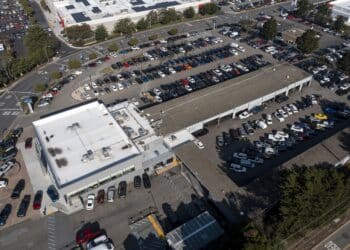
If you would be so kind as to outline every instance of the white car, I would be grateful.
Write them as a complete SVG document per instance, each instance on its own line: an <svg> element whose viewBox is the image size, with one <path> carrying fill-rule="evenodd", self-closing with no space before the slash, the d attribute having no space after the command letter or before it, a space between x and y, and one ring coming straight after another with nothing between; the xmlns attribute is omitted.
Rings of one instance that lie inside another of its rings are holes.
<svg viewBox="0 0 350 250"><path fill-rule="evenodd" d="M160 77L163 78L167 76L161 71L159 71L157 72Z"/></svg>
<svg viewBox="0 0 350 250"><path fill-rule="evenodd" d="M117 83L118 90L123 90L124 88L123 84L119 83Z"/></svg>
<svg viewBox="0 0 350 250"><path fill-rule="evenodd" d="M266 129L267 128L267 124L262 120L257 120L256 122L257 126L261 128L262 129Z"/></svg>
<svg viewBox="0 0 350 250"><path fill-rule="evenodd" d="M230 169L234 171L234 172L243 173L247 171L247 170L246 168L241 166L237 164L232 163L229 168Z"/></svg>
<svg viewBox="0 0 350 250"><path fill-rule="evenodd" d="M282 115L278 112L275 112L274 115L277 120L279 120L279 122L284 122L285 120Z"/></svg>
<svg viewBox="0 0 350 250"><path fill-rule="evenodd" d="M99 92L97 90L93 90L93 94L96 96L100 95L99 94Z"/></svg>
<svg viewBox="0 0 350 250"><path fill-rule="evenodd" d="M118 89L117 85L113 84L112 83L111 87L114 92L118 91Z"/></svg>
<svg viewBox="0 0 350 250"><path fill-rule="evenodd" d="M161 103L163 101L161 97L157 95L155 96L154 97L154 101L158 103Z"/></svg>
<svg viewBox="0 0 350 250"><path fill-rule="evenodd" d="M299 111L297 107L293 104L290 104L288 105L290 109L291 109L293 113L298 113Z"/></svg>
<svg viewBox="0 0 350 250"><path fill-rule="evenodd" d="M91 85L93 89L96 89L98 87L96 83L94 82L92 82Z"/></svg>
<svg viewBox="0 0 350 250"><path fill-rule="evenodd" d="M240 118L238 119L245 119L253 115L251 112L245 111L241 113L240 113L238 117Z"/></svg>
<svg viewBox="0 0 350 250"><path fill-rule="evenodd" d="M15 164L15 161L11 161L13 160L9 161L0 166L0 176L2 176L6 174Z"/></svg>
<svg viewBox="0 0 350 250"><path fill-rule="evenodd" d="M87 249L96 249L97 245L98 247L98 249L112 249L110 248L101 248L100 246L110 242L110 239L106 236L108 235L103 234L99 236L88 242L86 246Z"/></svg>
<svg viewBox="0 0 350 250"><path fill-rule="evenodd" d="M0 188L4 188L7 187L8 183L8 181L6 180L0 180Z"/></svg>
<svg viewBox="0 0 350 250"><path fill-rule="evenodd" d="M267 114L266 117L266 123L269 125L273 124L272 123L272 118L271 114Z"/></svg>
<svg viewBox="0 0 350 250"><path fill-rule="evenodd" d="M119 81L123 81L124 79L122 75L121 74L117 74L116 76Z"/></svg>
<svg viewBox="0 0 350 250"><path fill-rule="evenodd" d="M140 50L140 47L136 46L131 47L132 50Z"/></svg>
<svg viewBox="0 0 350 250"><path fill-rule="evenodd" d="M174 68L171 67L168 69L171 74L176 74L176 72Z"/></svg>
<svg viewBox="0 0 350 250"><path fill-rule="evenodd" d="M318 104L316 96L312 94L311 97L311 102L313 105Z"/></svg>
<svg viewBox="0 0 350 250"><path fill-rule="evenodd" d="M242 46L238 46L238 48L237 49L242 52L245 52L246 51L244 47Z"/></svg>
<svg viewBox="0 0 350 250"><path fill-rule="evenodd" d="M290 129L293 131L299 132L303 132L305 130L303 128L296 124L293 124Z"/></svg>
<svg viewBox="0 0 350 250"><path fill-rule="evenodd" d="M204 149L205 148L203 143L199 140L198 139L194 139L193 141L196 146L200 149Z"/></svg>
<svg viewBox="0 0 350 250"><path fill-rule="evenodd" d="M88 91L91 90L90 86L88 85L90 84L84 84L84 90Z"/></svg>
<svg viewBox="0 0 350 250"><path fill-rule="evenodd" d="M284 118L288 117L288 114L282 109L278 109L277 112Z"/></svg>
<svg viewBox="0 0 350 250"><path fill-rule="evenodd" d="M291 109L287 106L284 106L283 109L288 115L292 115L293 113Z"/></svg>
<svg viewBox="0 0 350 250"><path fill-rule="evenodd" d="M187 91L190 92L193 90L190 85L187 84L184 86Z"/></svg>
<svg viewBox="0 0 350 250"><path fill-rule="evenodd" d="M153 91L153 93L157 96L158 96L162 93L158 88L154 88Z"/></svg>
<svg viewBox="0 0 350 250"><path fill-rule="evenodd" d="M247 159L247 154L243 153L239 153L235 152L233 155L233 157L241 160L243 159Z"/></svg>
<svg viewBox="0 0 350 250"><path fill-rule="evenodd" d="M85 206L86 210L92 210L94 209L95 195L96 194L89 194L87 197L86 208Z"/></svg>

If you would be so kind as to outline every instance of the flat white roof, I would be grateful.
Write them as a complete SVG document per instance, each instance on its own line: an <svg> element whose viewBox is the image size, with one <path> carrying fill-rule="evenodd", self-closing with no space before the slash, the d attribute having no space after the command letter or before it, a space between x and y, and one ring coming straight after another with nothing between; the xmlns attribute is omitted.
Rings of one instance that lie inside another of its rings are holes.
<svg viewBox="0 0 350 250"><path fill-rule="evenodd" d="M331 6L335 6L343 8L350 9L350 0L336 0L338 1L333 1L329 3Z"/></svg>
<svg viewBox="0 0 350 250"><path fill-rule="evenodd" d="M68 184L86 176L94 174L133 157L140 153L140 152L103 104L96 101L83 105L55 114L49 116L34 122L33 124L42 147L46 154L51 167L52 174L60 186Z"/></svg>

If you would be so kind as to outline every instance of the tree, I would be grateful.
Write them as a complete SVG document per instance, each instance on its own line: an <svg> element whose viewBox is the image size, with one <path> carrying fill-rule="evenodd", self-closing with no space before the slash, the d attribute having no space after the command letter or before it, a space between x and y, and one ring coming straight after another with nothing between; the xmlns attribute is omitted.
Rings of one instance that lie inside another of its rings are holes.
<svg viewBox="0 0 350 250"><path fill-rule="evenodd" d="M239 25L241 26L243 31L245 32L249 32L253 29L254 23L253 21L246 19L239 21Z"/></svg>
<svg viewBox="0 0 350 250"><path fill-rule="evenodd" d="M168 32L169 35L173 35L172 36L177 34L178 33L178 29L174 28L172 30L171 28Z"/></svg>
<svg viewBox="0 0 350 250"><path fill-rule="evenodd" d="M32 27L31 25L27 32L24 39L25 46L30 50L28 51L36 51L44 49L42 48L47 48L54 45L52 40L44 29L38 25L33 25Z"/></svg>
<svg viewBox="0 0 350 250"><path fill-rule="evenodd" d="M338 60L337 66L348 74L350 74L350 53L348 50L340 60Z"/></svg>
<svg viewBox="0 0 350 250"><path fill-rule="evenodd" d="M95 52L90 53L88 56L90 61L91 60L96 59L98 56Z"/></svg>
<svg viewBox="0 0 350 250"><path fill-rule="evenodd" d="M344 30L345 25L344 18L341 16L337 16L337 17L333 24L333 27L336 32L340 32Z"/></svg>
<svg viewBox="0 0 350 250"><path fill-rule="evenodd" d="M217 5L214 3L207 3L205 4L200 6L199 9L199 13L202 15L212 15L216 13L219 9Z"/></svg>
<svg viewBox="0 0 350 250"><path fill-rule="evenodd" d="M312 222L320 219L324 221L323 215L331 211L342 203L348 204L350 195L349 171L344 168L334 168L334 166L324 164L320 165L295 167L284 172L282 176L282 180L280 188L280 200L278 208L278 220L276 220L276 233L283 238L285 238L308 225ZM313 227L318 225L314 222Z"/></svg>
<svg viewBox="0 0 350 250"><path fill-rule="evenodd" d="M62 77L62 73L59 71L54 71L52 72L51 72L50 76L51 78L56 80L61 78Z"/></svg>
<svg viewBox="0 0 350 250"><path fill-rule="evenodd" d="M81 62L79 60L71 59L68 61L68 68L71 69L76 69L81 67Z"/></svg>
<svg viewBox="0 0 350 250"><path fill-rule="evenodd" d="M312 7L310 3L309 4L308 0L302 0L298 1L298 2L296 14L298 17L305 18L308 16Z"/></svg>
<svg viewBox="0 0 350 250"><path fill-rule="evenodd" d="M49 12L51 12L45 0L41 0L40 3L41 7L45 10Z"/></svg>
<svg viewBox="0 0 350 250"><path fill-rule="evenodd" d="M36 84L34 88L34 91L38 93L42 93L43 92L47 89L47 85L43 84Z"/></svg>
<svg viewBox="0 0 350 250"><path fill-rule="evenodd" d="M140 31L148 29L150 25L149 25L148 21L144 18L142 18L137 22L136 27L138 31Z"/></svg>
<svg viewBox="0 0 350 250"><path fill-rule="evenodd" d="M158 34L153 34L149 36L149 40L153 41L154 40L158 39Z"/></svg>
<svg viewBox="0 0 350 250"><path fill-rule="evenodd" d="M133 37L134 38L131 38L128 42L129 45L132 46L136 46L138 43L139 42L138 39Z"/></svg>
<svg viewBox="0 0 350 250"><path fill-rule="evenodd" d="M68 27L65 29L65 33L70 41L74 41L83 40L93 37L94 33L91 29L91 27L87 24L83 24L81 25L75 25Z"/></svg>
<svg viewBox="0 0 350 250"><path fill-rule="evenodd" d="M183 12L184 17L188 19L190 19L194 17L195 15L195 11L193 7L188 7L190 8L185 9Z"/></svg>
<svg viewBox="0 0 350 250"><path fill-rule="evenodd" d="M107 29L106 29L104 25L100 24L102 25L98 25L95 30L94 35L95 33L95 40L98 42L105 41L107 39L108 35Z"/></svg>
<svg viewBox="0 0 350 250"><path fill-rule="evenodd" d="M155 24L159 23L159 15L157 11L153 10L147 14L146 19L149 25L152 26Z"/></svg>
<svg viewBox="0 0 350 250"><path fill-rule="evenodd" d="M115 43L113 43L108 46L108 51L111 52L117 52L119 49L118 45Z"/></svg>
<svg viewBox="0 0 350 250"><path fill-rule="evenodd" d="M121 19L115 24L114 28L113 33L120 35L129 35L135 32L136 30L135 24L132 22L130 18L123 18L125 19Z"/></svg>
<svg viewBox="0 0 350 250"><path fill-rule="evenodd" d="M318 49L319 45L319 40L317 37L317 33L313 30L307 30L301 35L303 36L298 37L296 41L298 49L299 49L304 53L308 54L311 53L317 49Z"/></svg>
<svg viewBox="0 0 350 250"><path fill-rule="evenodd" d="M175 22L181 19L181 15L179 15L179 13L173 8L169 8L171 9L162 9L159 14L159 22L162 24L168 24L174 22Z"/></svg>
<svg viewBox="0 0 350 250"><path fill-rule="evenodd" d="M277 23L275 19L274 18L270 18L272 19L267 20L263 26L261 32L262 36L267 40L271 40L276 36L277 32Z"/></svg>

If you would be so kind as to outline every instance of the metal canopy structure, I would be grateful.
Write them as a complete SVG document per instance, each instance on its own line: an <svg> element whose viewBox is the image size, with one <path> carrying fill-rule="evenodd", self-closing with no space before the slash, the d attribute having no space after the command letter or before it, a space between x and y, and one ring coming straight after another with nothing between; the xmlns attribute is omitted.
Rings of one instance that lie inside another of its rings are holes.
<svg viewBox="0 0 350 250"><path fill-rule="evenodd" d="M200 249L204 247L211 242L221 236L224 232L216 220L206 211L199 215L193 219L170 232L166 235L167 241L170 247L175 250L191 249Z"/></svg>

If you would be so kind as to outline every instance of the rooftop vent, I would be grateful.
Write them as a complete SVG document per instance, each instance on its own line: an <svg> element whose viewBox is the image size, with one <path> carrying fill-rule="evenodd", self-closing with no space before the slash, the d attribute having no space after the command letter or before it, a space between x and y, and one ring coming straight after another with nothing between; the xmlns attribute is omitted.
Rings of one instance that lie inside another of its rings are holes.
<svg viewBox="0 0 350 250"><path fill-rule="evenodd" d="M102 149L102 153L105 158L109 158L111 155L111 148L109 147L103 147Z"/></svg>
<svg viewBox="0 0 350 250"><path fill-rule="evenodd" d="M125 150L132 147L132 145L131 144L127 144L125 145L120 149Z"/></svg>
<svg viewBox="0 0 350 250"><path fill-rule="evenodd" d="M55 161L57 165L59 168L64 167L68 165L67 159L65 158L59 158L61 159L56 159Z"/></svg>
<svg viewBox="0 0 350 250"><path fill-rule="evenodd" d="M85 163L94 159L94 155L92 150L88 150L86 154L83 155L81 161Z"/></svg>
<svg viewBox="0 0 350 250"><path fill-rule="evenodd" d="M82 127L80 125L78 122L74 122L76 123L71 124L73 125L67 126L67 129L71 130L75 130Z"/></svg>
<svg viewBox="0 0 350 250"><path fill-rule="evenodd" d="M61 154L62 153L62 149L58 148L48 148L48 151L51 156L54 157L58 154Z"/></svg>

